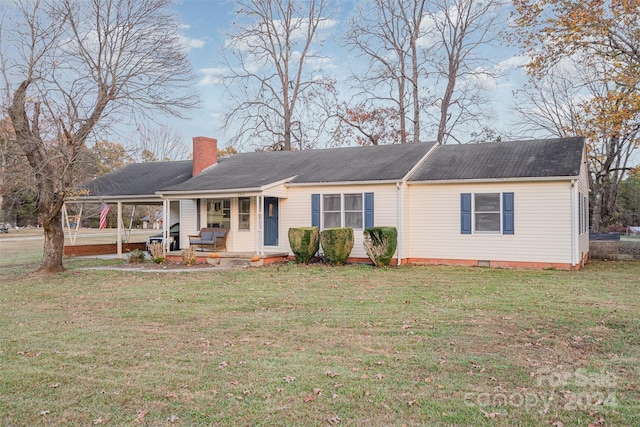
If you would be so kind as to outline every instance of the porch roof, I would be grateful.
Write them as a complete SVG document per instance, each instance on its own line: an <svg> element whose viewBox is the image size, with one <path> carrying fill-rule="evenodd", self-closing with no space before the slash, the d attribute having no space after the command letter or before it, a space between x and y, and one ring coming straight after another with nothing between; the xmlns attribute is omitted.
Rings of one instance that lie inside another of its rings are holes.
<svg viewBox="0 0 640 427"><path fill-rule="evenodd" d="M127 203L142 203L147 204L162 203L162 197L156 193L162 186L174 185L188 180L192 175L192 160L156 162L130 164L116 171L108 173L93 180L81 187L81 190L88 190L88 195L79 197L79 200L88 201L94 200L109 201L121 201Z"/></svg>
<svg viewBox="0 0 640 427"><path fill-rule="evenodd" d="M165 185L159 190L159 194L201 191L214 191L244 189L260 189L275 183L285 181L296 184L362 182L401 181L432 147L435 143L412 143L395 145L337 148L331 149L242 153L219 159L218 163L207 169L197 176L175 185Z"/></svg>

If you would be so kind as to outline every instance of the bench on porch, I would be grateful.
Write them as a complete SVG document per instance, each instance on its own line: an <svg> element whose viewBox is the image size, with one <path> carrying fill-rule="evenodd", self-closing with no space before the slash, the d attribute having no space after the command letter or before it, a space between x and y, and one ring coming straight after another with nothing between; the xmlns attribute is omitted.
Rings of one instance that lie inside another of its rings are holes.
<svg viewBox="0 0 640 427"><path fill-rule="evenodd" d="M198 246L199 250L203 251L203 246L210 247L214 250L226 251L226 242L228 234L228 230L224 228L206 227L208 228L202 228L197 235L189 235L189 244Z"/></svg>

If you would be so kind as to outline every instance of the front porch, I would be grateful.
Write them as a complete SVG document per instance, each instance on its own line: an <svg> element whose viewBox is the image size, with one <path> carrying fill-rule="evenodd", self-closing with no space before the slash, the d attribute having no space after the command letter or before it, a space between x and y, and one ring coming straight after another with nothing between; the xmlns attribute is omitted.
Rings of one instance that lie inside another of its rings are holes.
<svg viewBox="0 0 640 427"><path fill-rule="evenodd" d="M253 262L257 265L266 265L268 264L287 261L291 259L288 252L280 251L266 251L261 255L251 252L218 252L196 251L196 263L200 264L209 262L208 260L216 258L220 260L220 265L234 265L238 266L243 265L249 266ZM168 262L182 263L182 250L168 252L166 258ZM210 256L215 253L214 257Z"/></svg>

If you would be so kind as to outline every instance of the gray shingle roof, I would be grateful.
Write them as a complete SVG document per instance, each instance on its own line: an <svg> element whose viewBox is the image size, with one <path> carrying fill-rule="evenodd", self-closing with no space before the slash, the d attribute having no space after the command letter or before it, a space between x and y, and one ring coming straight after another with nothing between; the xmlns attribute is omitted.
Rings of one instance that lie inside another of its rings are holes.
<svg viewBox="0 0 640 427"><path fill-rule="evenodd" d="M154 195L159 189L168 185L175 185L191 178L192 174L192 160L140 163L130 164L116 171L108 173L89 182L82 187L89 190L89 196L99 197L118 196L145 196Z"/></svg>
<svg viewBox="0 0 640 427"><path fill-rule="evenodd" d="M208 191L250 188L257 188L296 176L290 183L309 183L377 181L401 180L432 147L434 143L413 143L411 144L339 148L315 150L242 153L220 159L216 165L207 169L197 176L185 182L173 186L167 185L162 187L162 191Z"/></svg>
<svg viewBox="0 0 640 427"><path fill-rule="evenodd" d="M244 153L219 159L218 163L192 178L192 160L133 164L93 180L85 186L93 197L126 196L150 196L160 192L219 191L239 189L255 189L291 178L290 184L316 184L342 182L376 182L402 180L435 143L413 143L381 146L351 147L317 150ZM585 138L566 138L493 143L438 146L410 178L410 182L447 180L570 177L579 175Z"/></svg>
<svg viewBox="0 0 640 427"><path fill-rule="evenodd" d="M439 146L419 168L412 176L409 181L429 181L475 179L539 178L550 177L571 177L579 175L585 138L579 137L573 138L533 140L493 143L488 143Z"/></svg>

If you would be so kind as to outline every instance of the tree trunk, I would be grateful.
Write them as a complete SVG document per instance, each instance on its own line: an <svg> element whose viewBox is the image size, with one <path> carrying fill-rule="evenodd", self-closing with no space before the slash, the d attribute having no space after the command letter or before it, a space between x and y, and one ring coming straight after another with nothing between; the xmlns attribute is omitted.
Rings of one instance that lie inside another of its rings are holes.
<svg viewBox="0 0 640 427"><path fill-rule="evenodd" d="M61 213L59 209L56 214L47 218L43 214L40 217L44 230L44 249L42 265L38 271L45 273L57 273L65 270L63 264L64 232L61 219Z"/></svg>

